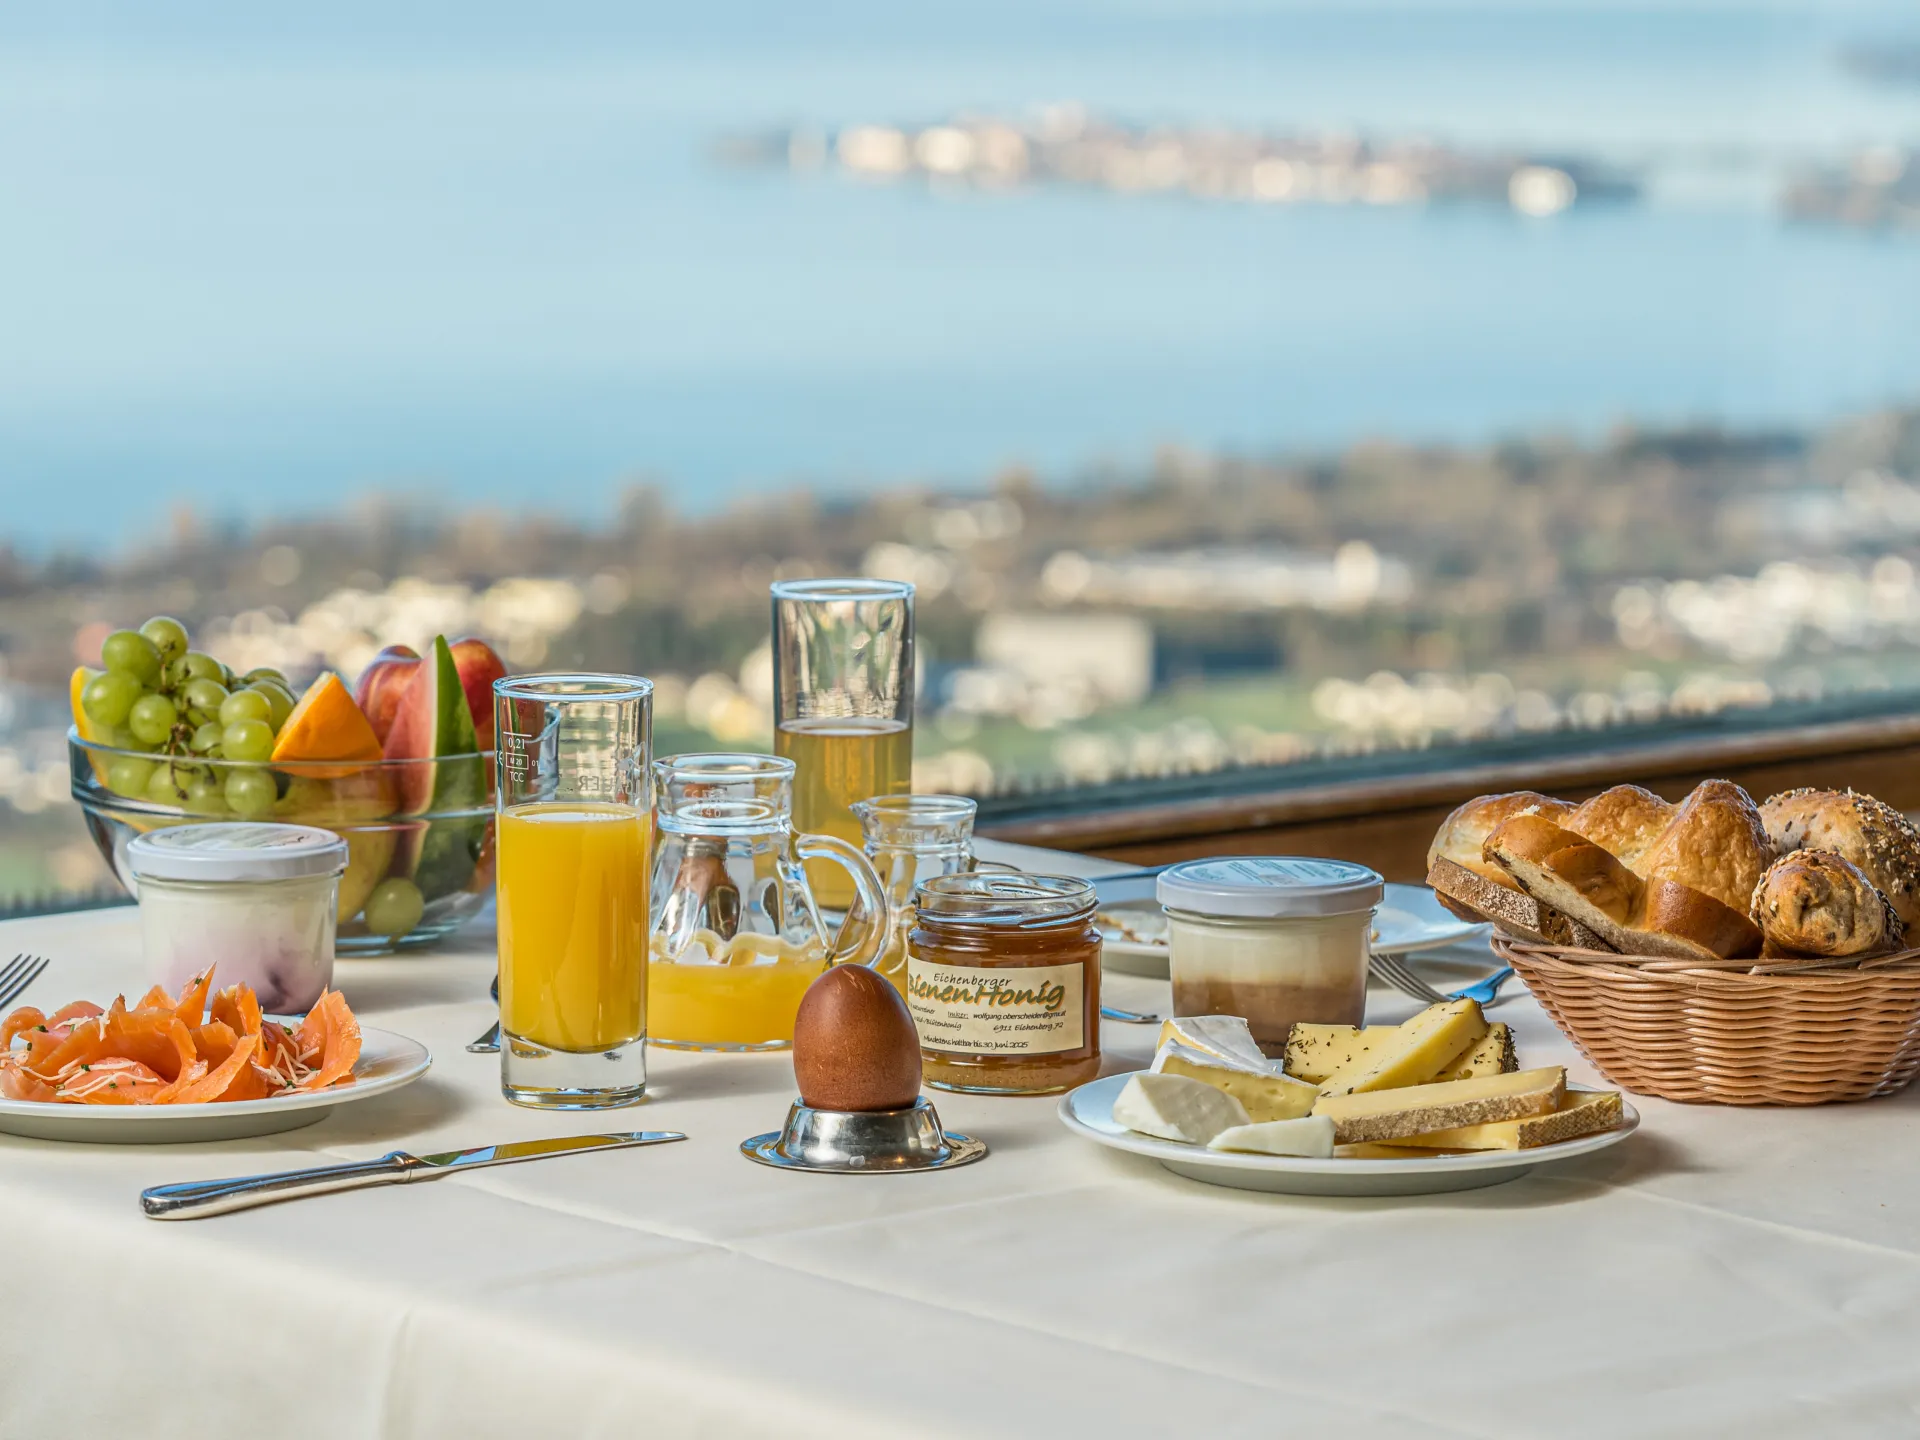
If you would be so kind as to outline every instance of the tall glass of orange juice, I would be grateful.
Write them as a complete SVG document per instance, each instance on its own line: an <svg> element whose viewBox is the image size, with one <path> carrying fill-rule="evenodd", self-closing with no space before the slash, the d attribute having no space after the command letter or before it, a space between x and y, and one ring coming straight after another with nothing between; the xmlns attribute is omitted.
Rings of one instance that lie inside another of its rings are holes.
<svg viewBox="0 0 1920 1440"><path fill-rule="evenodd" d="M652 815L650 773L652 683L640 677L579 674L512 677L496 682L498 960L503 1093L515 1103L551 1108L594 1109L634 1103L645 1095L650 858Z"/></svg>
<svg viewBox="0 0 1920 1440"><path fill-rule="evenodd" d="M772 585L776 722L774 752L795 762L793 822L798 831L832 836L858 848L863 830L852 806L873 797L908 793L911 787L914 680L914 587L909 583L858 578L787 581ZM855 898L849 880L836 868L815 863L807 870L817 898L829 909L845 909Z"/></svg>

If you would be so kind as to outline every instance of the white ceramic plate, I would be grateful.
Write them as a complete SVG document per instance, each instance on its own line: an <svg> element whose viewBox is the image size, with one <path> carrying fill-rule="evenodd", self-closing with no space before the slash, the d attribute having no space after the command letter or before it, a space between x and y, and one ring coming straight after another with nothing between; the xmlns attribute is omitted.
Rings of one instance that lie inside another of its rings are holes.
<svg viewBox="0 0 1920 1440"><path fill-rule="evenodd" d="M1209 1184L1279 1193L1342 1196L1394 1196L1465 1190L1511 1181L1540 1166L1605 1149L1627 1138L1640 1124L1637 1112L1623 1101L1624 1123L1612 1130L1534 1149L1382 1158L1313 1158L1235 1154L1149 1137L1114 1123L1111 1113L1113 1101L1129 1076L1122 1073L1091 1082L1061 1097L1057 1112L1068 1129L1110 1148L1148 1156L1177 1174Z"/></svg>
<svg viewBox="0 0 1920 1440"><path fill-rule="evenodd" d="M209 1104L146 1106L55 1104L0 1099L0 1132L32 1138L114 1144L171 1143L252 1137L296 1129L319 1121L332 1109L395 1090L425 1075L432 1061L428 1051L416 1041L378 1028L362 1027L362 1050L353 1070L354 1084L258 1100Z"/></svg>
<svg viewBox="0 0 1920 1440"><path fill-rule="evenodd" d="M1376 954L1404 954L1486 936L1492 927L1463 921L1446 910L1428 887L1388 882L1385 898L1375 915L1372 948ZM1103 967L1123 973L1168 979L1169 964L1164 912L1152 901L1133 901L1102 907L1101 915L1120 919L1141 937L1137 939L1120 938L1103 919Z"/></svg>

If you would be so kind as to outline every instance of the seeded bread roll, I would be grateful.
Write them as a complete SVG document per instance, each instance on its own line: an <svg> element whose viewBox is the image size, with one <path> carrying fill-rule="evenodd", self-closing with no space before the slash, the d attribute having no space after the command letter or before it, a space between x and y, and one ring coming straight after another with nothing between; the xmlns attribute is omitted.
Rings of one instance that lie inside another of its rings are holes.
<svg viewBox="0 0 1920 1440"><path fill-rule="evenodd" d="M1747 916L1755 888L1776 851L1753 801L1741 787L1726 780L1707 780L1696 787L1655 842L1642 855L1634 869L1644 880L1668 880L1713 898L1743 917Z"/></svg>
<svg viewBox="0 0 1920 1440"><path fill-rule="evenodd" d="M1650 850L1676 815L1677 807L1651 791L1636 785L1616 785L1582 804L1560 823L1567 829L1599 845L1631 869L1638 870L1638 862Z"/></svg>
<svg viewBox="0 0 1920 1440"><path fill-rule="evenodd" d="M1873 797L1849 791L1800 789L1773 796L1761 808L1761 818L1773 842L1782 854L1809 848L1833 852L1855 865L1891 902L1903 926L1902 945L1920 944L1920 832L1903 814Z"/></svg>
<svg viewBox="0 0 1920 1440"><path fill-rule="evenodd" d="M1751 916L1760 925L1770 948L1797 955L1849 957L1886 953L1900 946L1903 926L1892 905L1859 868L1840 855L1824 850L1802 849L1781 857L1766 870L1752 897Z"/></svg>
<svg viewBox="0 0 1920 1440"><path fill-rule="evenodd" d="M1529 895L1599 933L1611 948L1625 954L1656 955L1687 959L1728 958L1758 953L1761 930L1744 913L1677 881L1660 877L1643 879L1598 845L1538 815L1518 815L1497 826L1485 846L1487 858L1508 871Z"/></svg>
<svg viewBox="0 0 1920 1440"><path fill-rule="evenodd" d="M1444 858L1502 888L1518 891L1518 887L1505 871L1483 856L1484 843L1491 831L1506 818L1523 813L1539 813L1557 821L1575 810L1571 803L1524 790L1478 797L1457 807L1441 824L1428 853L1428 867L1431 872L1436 861Z"/></svg>

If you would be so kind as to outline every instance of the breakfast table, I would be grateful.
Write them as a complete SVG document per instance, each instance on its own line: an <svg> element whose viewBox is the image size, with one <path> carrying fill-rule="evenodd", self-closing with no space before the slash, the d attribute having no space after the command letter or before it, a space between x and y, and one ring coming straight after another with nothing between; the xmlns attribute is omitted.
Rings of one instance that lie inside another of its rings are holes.
<svg viewBox="0 0 1920 1440"><path fill-rule="evenodd" d="M335 979L365 1022L421 1040L435 1059L424 1079L277 1137L157 1146L88 1145L0 1136L0 1435L195 1436L264 1428L278 1440L351 1436L1365 1435L1369 1436L1882 1435L1920 1430L1920 1161L1910 1147L1920 1097L1805 1109L1733 1109L1636 1098L1642 1128L1621 1145L1482 1190L1401 1198L1304 1198L1206 1186L1069 1134L1055 1099L932 1095L947 1126L987 1141L986 1161L949 1172L866 1177L790 1174L748 1162L739 1141L778 1127L796 1090L788 1057L651 1051L650 1095L641 1106L594 1114L537 1113L501 1099L498 1058L464 1050L493 1018L490 917L433 951L340 962ZM638 1128L684 1130L687 1143L573 1156L165 1225L142 1217L138 1192L151 1185L520 1139ZM122 908L0 924L0 958L33 951L53 961L25 999L42 1005L145 988L135 910ZM1492 1015L1512 1025L1524 1065L1566 1065L1573 1083L1602 1083L1517 983ZM1106 1074L1145 1066L1154 1027L1104 1022ZM1415 962L1442 989L1490 969L1483 943ZM1109 974L1107 1003L1167 1014L1167 982ZM981 844L984 855L1057 871L1098 874L1107 862ZM1368 1020L1403 1020L1419 1003L1376 987Z"/></svg>

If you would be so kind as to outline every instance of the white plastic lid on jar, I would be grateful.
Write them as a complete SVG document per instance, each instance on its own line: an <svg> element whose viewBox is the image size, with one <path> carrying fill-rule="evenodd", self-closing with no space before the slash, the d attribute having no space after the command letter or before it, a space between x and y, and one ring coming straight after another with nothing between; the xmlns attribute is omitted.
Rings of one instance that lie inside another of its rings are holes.
<svg viewBox="0 0 1920 1440"><path fill-rule="evenodd" d="M1173 865L1156 878L1156 898L1165 908L1208 916L1262 919L1312 918L1370 911L1384 899L1384 882L1378 872L1354 862L1322 858L1260 855L1212 858Z"/></svg>
<svg viewBox="0 0 1920 1440"><path fill-rule="evenodd" d="M281 824L219 822L175 826L136 836L127 847L128 865L135 877L142 880L212 882L265 882L342 874L348 862L348 843L334 832L313 827Z"/></svg>

